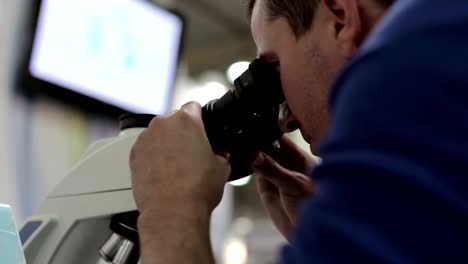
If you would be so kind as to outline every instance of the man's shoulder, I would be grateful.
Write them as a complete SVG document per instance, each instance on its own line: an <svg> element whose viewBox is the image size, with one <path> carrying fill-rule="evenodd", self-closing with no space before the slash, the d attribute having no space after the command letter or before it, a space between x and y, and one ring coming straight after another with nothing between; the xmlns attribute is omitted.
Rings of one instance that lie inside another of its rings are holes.
<svg viewBox="0 0 468 264"><path fill-rule="evenodd" d="M369 79L376 78L387 78L384 76L394 72L391 67L397 65L407 64L407 69L418 69L414 72L424 74L431 72L438 73L433 78L441 77L448 78L468 78L467 66L468 56L468 25L468 1L462 0L454 0L449 2L442 0L398 0L365 41L356 55L343 70L338 78L332 93L332 106L335 105L336 99L341 92L344 83L359 69L371 65L382 70L379 75L369 76Z"/></svg>
<svg viewBox="0 0 468 264"><path fill-rule="evenodd" d="M364 54L374 49L400 41L421 34L429 34L434 33L433 37L437 39L437 31L451 29L452 33L456 34L460 37L465 37L461 34L468 32L466 25L468 22L468 2L463 0L455 0L447 2L446 0L398 0L389 10L363 44L359 54Z"/></svg>

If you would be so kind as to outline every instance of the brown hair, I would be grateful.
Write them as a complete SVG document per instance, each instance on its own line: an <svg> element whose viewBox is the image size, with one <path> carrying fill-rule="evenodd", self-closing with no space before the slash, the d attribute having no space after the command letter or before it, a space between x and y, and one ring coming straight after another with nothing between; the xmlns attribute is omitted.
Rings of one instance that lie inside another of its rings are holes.
<svg viewBox="0 0 468 264"><path fill-rule="evenodd" d="M283 17L287 19L288 22L296 37L299 38L308 31L312 24L313 17L318 4L320 0L266 0L267 14L268 19L273 20L279 17ZM249 18L252 14L253 10L256 0L248 0L247 4ZM381 4L385 7L389 7L395 0L374 0Z"/></svg>

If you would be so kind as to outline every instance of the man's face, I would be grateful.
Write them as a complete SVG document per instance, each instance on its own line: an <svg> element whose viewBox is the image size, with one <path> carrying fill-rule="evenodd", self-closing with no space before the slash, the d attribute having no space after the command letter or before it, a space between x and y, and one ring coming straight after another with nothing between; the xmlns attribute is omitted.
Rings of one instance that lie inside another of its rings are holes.
<svg viewBox="0 0 468 264"><path fill-rule="evenodd" d="M328 102L330 87L339 70L346 60L338 51L338 46L333 40L333 35L325 23L319 6L314 19L312 28L297 40L285 18L279 18L272 21L267 20L265 0L257 0L252 15L251 28L254 40L257 46L259 56L263 56L272 63L278 63L278 67L286 100L291 113L289 120L297 121L303 137L311 146L312 151L316 151L317 144L328 128L329 118Z"/></svg>

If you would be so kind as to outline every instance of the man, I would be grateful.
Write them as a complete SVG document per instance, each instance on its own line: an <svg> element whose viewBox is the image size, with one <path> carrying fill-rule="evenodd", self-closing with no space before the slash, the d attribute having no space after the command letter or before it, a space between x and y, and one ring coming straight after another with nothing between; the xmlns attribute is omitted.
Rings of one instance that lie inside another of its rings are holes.
<svg viewBox="0 0 468 264"><path fill-rule="evenodd" d="M291 242L280 255L283 263L468 263L468 207L465 203L468 199L468 89L468 31L468 3L463 0L397 0L391 10L372 32L367 36L384 12L389 2L373 0L347 0L291 1L257 0L252 5L252 32L260 54L277 64L291 114L281 121L285 130L298 128L315 151L319 140L324 137L320 152L323 162L313 171L314 185L304 175L314 161L301 153L290 141L283 139L283 151L295 158L274 160L260 153L255 163L261 196L277 227ZM227 158L213 154L203 129L199 105L191 103L171 115L156 118L135 144L130 160L136 201L141 214L138 223L144 263L213 263L208 234L210 214L221 198L223 186L230 170ZM329 88L339 70L340 74L331 91L331 104L328 105ZM328 106L331 110L330 128L327 132L328 122ZM300 212L296 211L300 201L306 198Z"/></svg>

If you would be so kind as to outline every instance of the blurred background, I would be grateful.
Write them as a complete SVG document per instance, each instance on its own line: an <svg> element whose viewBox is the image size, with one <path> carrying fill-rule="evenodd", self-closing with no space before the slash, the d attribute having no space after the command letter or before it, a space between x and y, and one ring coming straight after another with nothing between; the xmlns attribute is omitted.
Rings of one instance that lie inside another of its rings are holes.
<svg viewBox="0 0 468 264"><path fill-rule="evenodd" d="M47 194L65 175L86 149L88 145L96 140L117 135L118 131L118 120L106 111L100 112L98 108L90 110L78 100L70 100L69 95L59 97L37 92L33 83L23 84L24 64L31 52L31 43L34 39L34 22L38 19L36 9L39 2L35 0L0 0L0 203L9 204L14 208L16 219L19 225L34 212ZM256 55L256 48L252 40L243 0L154 0L159 6L177 10L185 19L185 30L180 57L174 72L174 81L164 111L177 108L189 101L198 101L202 104L219 97L232 87L232 80L245 70L248 64ZM254 180L248 179L227 187L226 196L222 204L223 208L217 211L219 221L215 222L212 232L218 262L229 264L258 263L275 263L277 249L285 242L270 222L257 196ZM141 32L154 37L159 27L148 23L140 23L133 26ZM293 137L306 151L308 147L296 133ZM130 79L125 82L130 91L139 85ZM91 0L95 3L88 7L92 8L100 3L121 0ZM64 4L83 0L62 0ZM158 83L150 83L157 90ZM46 19L42 23L54 23Z"/></svg>

